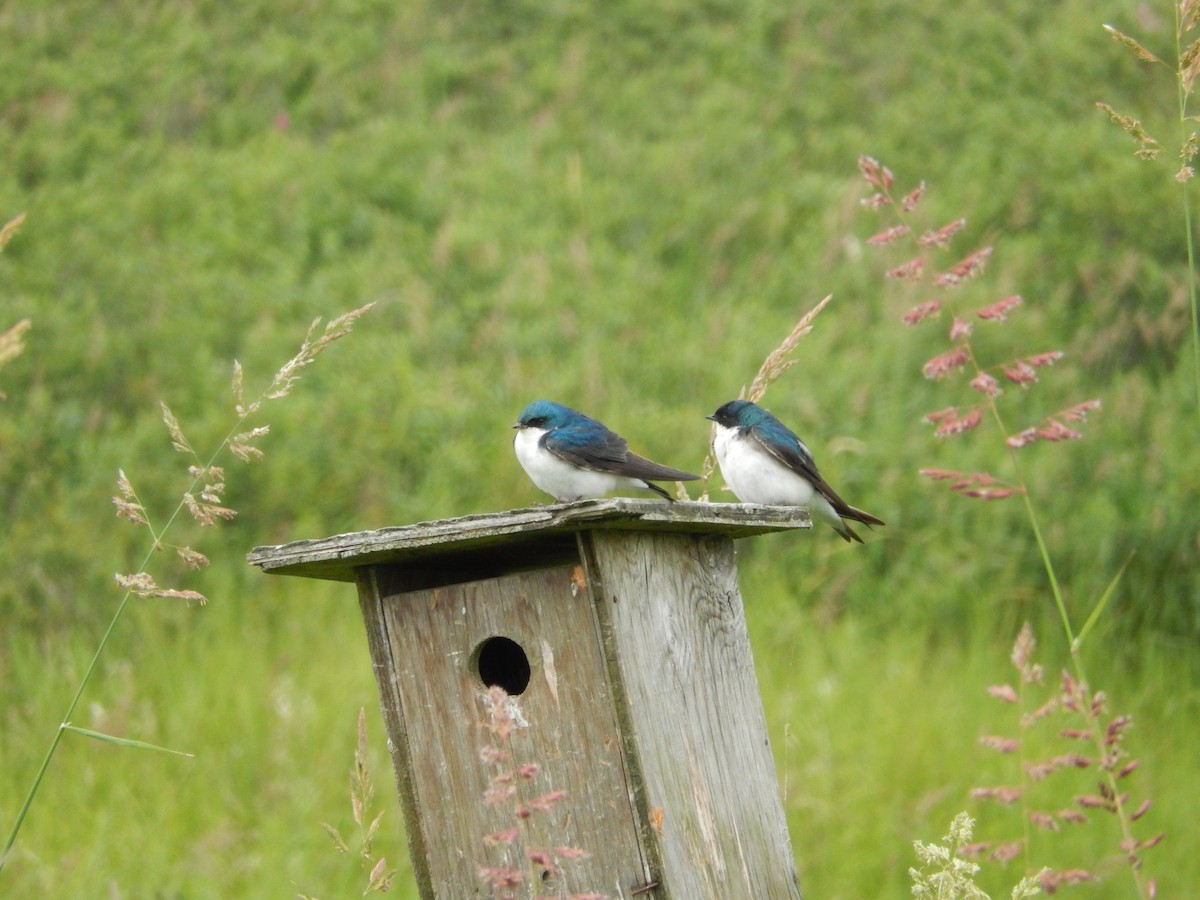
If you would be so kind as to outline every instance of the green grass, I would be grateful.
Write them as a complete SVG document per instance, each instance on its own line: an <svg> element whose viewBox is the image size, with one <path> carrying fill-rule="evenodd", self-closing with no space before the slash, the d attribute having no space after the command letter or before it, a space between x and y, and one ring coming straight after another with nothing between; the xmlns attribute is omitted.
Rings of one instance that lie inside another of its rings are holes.
<svg viewBox="0 0 1200 900"><path fill-rule="evenodd" d="M314 633L355 657L366 652L355 598L315 592L293 602L280 590L273 605L212 604L198 623L195 612L142 609L124 623L127 638L112 647L84 718L90 725L116 733L153 734L162 744L195 754L191 760L130 751L80 739L67 740L53 764L21 838L19 854L4 873L7 892L91 896L112 887L138 895L208 897L288 892L290 883L314 893L341 897L357 883L353 865L334 853L320 821L343 826L349 821L348 776L353 757L355 703L374 711L377 697L369 666L348 665L336 655L311 653ZM23 704L6 712L5 731L13 749L41 747L48 737L47 718L67 700L45 675L46 658L13 656L14 671L43 676L22 689ZM387 855L399 862L404 855L395 810L385 817ZM390 775L378 725L373 723L379 783L388 786ZM6 767L3 796L16 797L29 773ZM84 647L63 648L61 656L82 657ZM64 667L62 678L79 674ZM238 634L232 642L216 635Z"/></svg>
<svg viewBox="0 0 1200 900"><path fill-rule="evenodd" d="M1137 724L1138 781L1156 801L1145 828L1169 835L1146 859L1165 891L1200 880L1189 846L1196 765L1200 567L1185 243L1177 184L1133 156L1129 140L1092 106L1097 99L1169 124L1176 99L1101 31L1109 21L1166 55L1171 25L1140 19L1136 3L899 4L726 2L445 4L70 3L0 9L0 217L29 216L0 259L0 329L29 316L28 350L0 371L0 502L6 539L0 543L0 820L6 829L117 599L111 579L146 552L137 531L111 516L118 465L159 512L174 504L185 461L170 451L157 408L166 399L197 447L218 441L230 421L229 364L239 358L253 393L295 349L310 319L380 301L360 330L311 368L295 394L272 411L262 466L229 463L229 495L241 518L214 534L179 533L216 561L212 571L185 581L213 599L203 610L140 600L120 627L74 724L196 753L191 761L67 736L0 884L15 895L243 896L350 893L366 876L332 850L319 822L345 825L357 708L368 707L378 785L390 777L361 626L350 589L257 576L241 560L252 545L524 505L540 499L511 456L509 425L524 402L544 395L605 419L649 456L691 469L706 455L704 415L735 395L805 309L834 293L791 370L763 401L805 437L838 492L889 522L866 547L848 548L826 532L744 545L739 558L759 673L803 884L810 897L902 895L913 839L936 840L998 761L974 742L999 726L985 686L1001 676L1020 621L1032 619L1047 653L1061 655L1061 629L1020 507L970 504L916 478L918 467L1003 468L995 438L934 444L919 416L950 401L918 372L943 335L903 329L902 306L862 242L874 229L853 163L861 152L881 157L904 182L929 179L932 218L970 217L961 247L986 240L998 246L980 297L1021 292L1029 302L1002 337L1029 352L1059 348L1069 354L1023 402L1019 424L1091 395L1106 402L1081 443L1024 450L1023 464L1077 625L1131 551L1135 556L1086 652L1089 674ZM1110 856L1115 841L1094 824L1071 837L1085 861ZM406 857L394 808L377 848L392 861ZM1089 896L1128 896L1120 871ZM1047 863L1066 865L1072 852L1046 847Z"/></svg>
<svg viewBox="0 0 1200 900"><path fill-rule="evenodd" d="M143 609L127 622L127 638L112 649L84 721L94 727L141 735L197 755L191 761L120 749L79 739L63 745L5 876L7 893L93 896L115 885L125 894L194 897L286 895L292 886L316 896L345 896L365 885L365 872L333 850L320 822L351 830L348 788L357 706L367 706L375 781L389 807L376 851L401 865L394 896L415 897L407 864L361 623L351 588L263 578L197 613ZM955 812L968 807L979 818L978 839L1011 839L1019 830L1014 813L973 804L966 791L979 784L1012 783L1011 763L977 745L979 735L1011 731L1011 710L986 696L985 686L1011 678L1006 652L1010 636L979 632L960 644L909 631L877 628L852 615L831 623L814 597L791 597L776 574L744 577L752 642L802 883L811 897L904 896L913 837L937 838ZM1117 661L1093 665L1093 674L1138 721L1132 744L1143 765L1134 785L1156 801L1151 820L1168 831L1168 842L1147 855L1163 886L1197 883L1200 867L1186 846L1193 801L1183 786L1193 782L1200 759L1194 744L1178 744L1200 706L1195 667L1152 646L1133 672ZM41 747L64 698L61 688L88 647L57 642L55 653L12 654L6 680L23 702L6 708L3 796L16 797L29 767L6 762ZM1102 857L1111 881L1088 896L1129 897L1129 885L1114 858L1115 824L1103 817L1043 847L1049 861L1094 865ZM776 564L798 568L810 561L814 540L779 545ZM986 865L984 885L1001 897L1020 871L1015 864L1002 871ZM1076 782L1064 795L1092 789Z"/></svg>
<svg viewBox="0 0 1200 900"><path fill-rule="evenodd" d="M756 662L803 888L812 897L906 896L913 835L939 838L955 813L966 808L977 818L976 840L1009 841L1022 836L1021 811L968 799L971 787L1018 783L1017 760L982 747L977 740L984 735L1017 733L1014 709L987 696L986 686L1015 680L1008 658L1010 635L980 628L953 643L942 636L892 629L883 632L853 615L831 624L818 608L797 611L790 600L762 603L768 585L744 584ZM1190 798L1173 786L1191 783L1199 759L1194 745L1177 746L1184 711L1200 701L1197 690L1182 686L1196 665L1178 652L1148 645L1134 670L1114 658L1092 660L1091 676L1111 693L1115 712L1135 710L1136 728L1130 746L1143 764L1131 786L1136 798L1152 796L1155 809L1136 831L1151 836L1147 821L1181 823L1161 847L1147 852L1147 865L1163 889L1195 883L1200 867L1170 843L1187 834ZM1098 869L1106 881L1081 890L1089 897L1130 897L1134 889L1116 846L1121 836L1114 817L1096 814L1091 822L1048 837L1033 829L1032 863ZM1036 787L1033 809L1067 807L1074 795L1096 792L1094 773L1065 772ZM985 861L979 883L994 897L1004 897L1023 872L1019 860L1004 867ZM1066 660L1053 650L1056 623L1049 616L1038 634L1051 684ZM806 552L784 552L784 561L802 565ZM1046 755L1076 750L1060 739Z"/></svg>

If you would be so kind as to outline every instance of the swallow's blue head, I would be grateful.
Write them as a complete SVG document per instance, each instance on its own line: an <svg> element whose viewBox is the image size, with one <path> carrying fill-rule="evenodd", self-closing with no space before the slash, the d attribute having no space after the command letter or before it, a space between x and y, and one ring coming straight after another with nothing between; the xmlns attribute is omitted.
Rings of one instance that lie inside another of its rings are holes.
<svg viewBox="0 0 1200 900"><path fill-rule="evenodd" d="M522 410L514 427L518 429L535 428L546 430L552 430L569 424L584 417L576 411L556 402L544 400L538 400L530 403Z"/></svg>
<svg viewBox="0 0 1200 900"><path fill-rule="evenodd" d="M768 412L752 402L744 400L734 400L724 404L707 418L725 427L732 428L742 428L754 426L772 418Z"/></svg>
<svg viewBox="0 0 1200 900"><path fill-rule="evenodd" d="M742 432L752 429L759 439L769 443L799 449L806 456L811 458L811 454L806 446L797 435L780 422L772 413L750 401L742 400L734 400L723 405L713 414L707 418L726 428L737 429Z"/></svg>

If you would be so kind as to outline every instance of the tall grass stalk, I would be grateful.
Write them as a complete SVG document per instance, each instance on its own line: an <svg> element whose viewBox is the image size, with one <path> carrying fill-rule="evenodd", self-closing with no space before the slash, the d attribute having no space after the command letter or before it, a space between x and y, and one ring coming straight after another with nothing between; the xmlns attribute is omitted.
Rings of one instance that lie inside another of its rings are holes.
<svg viewBox="0 0 1200 900"><path fill-rule="evenodd" d="M925 193L924 181L902 197L895 191L893 173L873 159L863 156L858 163L862 175L875 192L863 205L892 214L896 222L867 239L875 247L910 241L916 254L888 271L888 277L939 289L936 296L911 308L902 318L909 326L946 315L952 320L947 333L951 348L927 360L922 369L927 379L941 380L963 372L972 375L969 384L975 395L970 404L946 407L926 415L939 438L949 438L979 429L987 414L1004 440L1012 475L1005 482L985 470L970 473L941 469L925 469L920 473L932 479L950 482L950 488L964 497L988 501L1020 495L1062 626L1074 675L1072 682L1085 695L1089 684L1082 652L1085 636L1110 598L1120 572L1090 610L1084 632L1075 628L1018 452L1035 443L1082 439L1083 435L1073 427L1102 405L1094 398L1046 416L1036 425L1013 431L998 402L1006 388L1026 390L1039 380L1039 371L1056 363L1065 355L1056 350L1016 356L992 366L981 365L973 339L975 325L1003 323L1025 301L1016 294L970 310L962 298L962 285L980 275L994 252L991 246L979 247L940 272L938 252L947 250L956 234L967 226L963 217L936 228L919 231L913 216ZM1127 854L1139 897L1148 897L1150 889L1141 876L1137 850L1154 844L1139 841L1132 835L1130 811L1116 781L1118 776L1110 745L1094 726L1104 695L1095 695L1102 700L1086 703L1073 696L1067 707L1082 717L1081 735L1086 733L1094 744L1105 795L1118 818L1122 834L1121 848Z"/></svg>
<svg viewBox="0 0 1200 900"><path fill-rule="evenodd" d="M1188 290L1191 325L1193 376L1197 413L1200 417L1200 301L1197 294L1197 261L1195 251L1191 184L1196 174L1193 164L1200 151L1200 139L1193 127L1196 117L1189 114L1189 106L1196 80L1200 73L1200 38L1189 40L1188 36L1200 23L1200 0L1180 0L1171 4L1174 16L1174 63L1165 62L1134 38L1110 25L1102 26L1112 37L1146 63L1162 66L1172 72L1175 84L1176 114L1179 133L1179 149L1180 167L1173 176L1181 186L1188 269ZM1101 101L1097 106L1108 114L1111 120L1129 134L1139 144L1135 154L1143 160L1156 160L1161 156L1162 145L1150 135L1139 120L1121 113Z"/></svg>
<svg viewBox="0 0 1200 900"><path fill-rule="evenodd" d="M223 471L214 464L226 450L249 463L264 455L252 442L268 433L268 425L244 431L247 421L258 413L266 402L287 396L299 378L299 370L313 362L332 342L350 333L356 320L372 308L373 302L336 318L317 334L321 319L314 320L298 353L280 368L267 388L249 404L244 402L242 368L235 361L232 385L236 420L205 462L188 467L193 479L161 528L155 528L124 472L118 471L118 497L113 497L118 515L148 529L150 543L134 574L116 576L116 582L125 590L53 735L16 816L0 855L0 873L4 868L64 735L71 732L124 744L162 750L149 744L128 741L73 726L71 720L132 597L161 597L206 603L206 598L198 592L161 587L146 571L149 561L165 546L165 538L185 508L201 526L213 526L218 519L230 519L237 513L220 502L224 487ZM162 415L174 448L200 462L171 411L164 402ZM208 564L208 559L188 546L173 548L191 569Z"/></svg>
<svg viewBox="0 0 1200 900"><path fill-rule="evenodd" d="M1175 19L1175 40L1176 58L1179 62L1175 75L1179 137L1183 164L1177 176L1182 186L1183 206L1189 277L1188 281L1189 305L1191 315L1194 379L1197 404L1197 415L1200 416L1200 313L1197 294L1197 264L1194 244L1192 203L1189 183L1194 174L1191 163L1197 151L1196 133L1189 130L1188 103L1197 72L1197 58L1200 53L1200 43L1194 43L1184 50L1184 34L1196 24L1196 0L1183 0L1179 3L1172 3Z"/></svg>

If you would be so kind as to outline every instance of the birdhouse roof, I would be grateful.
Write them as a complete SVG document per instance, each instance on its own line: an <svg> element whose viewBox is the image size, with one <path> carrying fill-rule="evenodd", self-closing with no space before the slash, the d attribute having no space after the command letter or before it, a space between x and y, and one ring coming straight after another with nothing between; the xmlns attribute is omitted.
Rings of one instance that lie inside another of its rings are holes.
<svg viewBox="0 0 1200 900"><path fill-rule="evenodd" d="M812 528L806 509L791 507L769 507L746 504L680 502L626 498L611 498L508 510L337 535L256 548L247 555L248 561L269 573L353 582L358 567L393 563L429 569L456 569L460 576L452 580L468 580L472 573L484 577L501 573L551 565L577 557L576 535L582 531L606 529L668 533L717 534L738 538L779 531Z"/></svg>

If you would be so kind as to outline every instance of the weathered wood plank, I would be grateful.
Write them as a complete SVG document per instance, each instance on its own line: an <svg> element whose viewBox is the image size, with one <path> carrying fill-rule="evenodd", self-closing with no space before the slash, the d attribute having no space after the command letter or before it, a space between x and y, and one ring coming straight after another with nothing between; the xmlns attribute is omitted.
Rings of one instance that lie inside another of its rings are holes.
<svg viewBox="0 0 1200 900"><path fill-rule="evenodd" d="M358 594L368 640L368 645L379 693L381 709L401 807L405 820L405 831L415 878L418 884L429 884L431 880L427 847L428 837L422 823L414 779L414 755L403 720L401 697L402 690L394 662L390 633L392 616L379 584L380 571L373 568L358 569Z"/></svg>
<svg viewBox="0 0 1200 900"><path fill-rule="evenodd" d="M531 781L518 783L524 802L551 790L566 790L566 798L549 812L539 812L526 821L534 845L573 846L590 852L589 858L564 863L564 878L541 881L536 892L554 897L591 890L615 897L629 897L631 887L645 882L648 869L639 846L614 706L608 686L592 601L580 566L575 564L470 583L410 591L407 573L399 567L370 567L359 577L363 608L421 897L452 899L492 896L477 877L480 865L510 865L526 871L525 845L485 846L481 837L515 825L511 801L491 808L483 801L492 771L480 760L480 748L492 739L483 727L485 690L474 651L487 639L502 634L525 649L532 677L525 691L511 700L514 718L526 724L514 730L508 751L518 764L537 763L542 769Z"/></svg>
<svg viewBox="0 0 1200 900"><path fill-rule="evenodd" d="M391 563L457 572L460 581L497 576L515 571L562 564L576 557L575 533L592 528L677 533L714 533L736 538L777 531L811 528L808 510L792 507L767 507L744 504L677 502L624 498L612 498L488 513L256 548L246 558L267 572L353 582L355 567Z"/></svg>
<svg viewBox="0 0 1200 900"><path fill-rule="evenodd" d="M637 799L643 840L654 842L662 866L654 873L664 881L664 892L653 895L688 900L696 898L800 898L800 894L754 669L730 538L719 536L611 532L598 529L579 536L589 582L594 593L630 769L640 789Z"/></svg>

